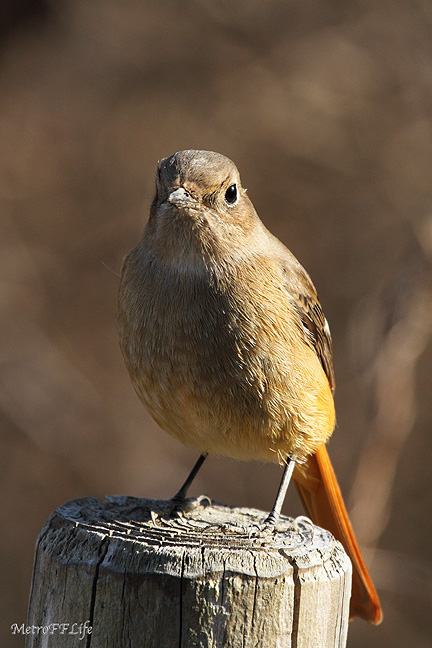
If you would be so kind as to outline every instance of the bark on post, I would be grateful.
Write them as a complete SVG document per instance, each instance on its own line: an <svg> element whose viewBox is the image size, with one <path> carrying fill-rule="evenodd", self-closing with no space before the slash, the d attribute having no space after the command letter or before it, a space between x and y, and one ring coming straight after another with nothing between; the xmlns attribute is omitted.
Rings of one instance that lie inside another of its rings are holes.
<svg viewBox="0 0 432 648"><path fill-rule="evenodd" d="M89 498L69 502L54 512L41 532L37 542L28 623L27 648L81 645L87 648L172 648L222 648L252 647L341 648L346 645L351 581L351 564L342 547L329 533L301 519L282 518L276 533L265 536L257 525L266 518L262 511L206 504L205 500L191 500L187 511L179 517L168 516L169 501L108 496L105 501Z"/></svg>

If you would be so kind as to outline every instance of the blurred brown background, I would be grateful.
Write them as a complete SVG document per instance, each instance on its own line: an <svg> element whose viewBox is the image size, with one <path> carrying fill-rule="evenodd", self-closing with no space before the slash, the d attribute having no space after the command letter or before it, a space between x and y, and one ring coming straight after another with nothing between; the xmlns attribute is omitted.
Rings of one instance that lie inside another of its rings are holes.
<svg viewBox="0 0 432 648"><path fill-rule="evenodd" d="M3 0L0 12L0 246L1 553L1 646L22 646L22 638L10 634L10 624L25 622L35 537L53 509L71 498L118 493L166 498L176 491L196 457L156 427L136 398L119 353L115 324L118 275L122 257L138 241L152 196L157 159L186 147L220 151L235 161L263 222L297 255L314 279L333 332L337 391L338 426L329 448L384 607L385 621L378 629L357 620L350 626L349 647L430 647L432 590L431 513L431 406L432 369L430 264L432 255L432 8L431 2L297 0L148 2L141 0ZM270 509L280 477L278 467L209 458L193 488L227 503ZM300 509L294 488L284 512L295 515Z"/></svg>

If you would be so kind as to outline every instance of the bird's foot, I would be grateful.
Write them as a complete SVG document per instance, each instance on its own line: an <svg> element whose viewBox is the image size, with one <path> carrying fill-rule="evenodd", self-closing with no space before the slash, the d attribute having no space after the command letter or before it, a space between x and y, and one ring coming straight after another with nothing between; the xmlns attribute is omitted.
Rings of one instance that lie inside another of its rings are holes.
<svg viewBox="0 0 432 648"><path fill-rule="evenodd" d="M199 497L190 498L186 498L178 495L174 495L169 501L168 513L168 517L181 517L187 512L191 511L200 506L204 507L211 506L211 500L208 496L204 495L200 495Z"/></svg>
<svg viewBox="0 0 432 648"><path fill-rule="evenodd" d="M254 537L259 538L267 538L272 535L278 531L277 526L278 520L279 522L279 517L271 514L262 521L253 523L248 529L248 535L250 539Z"/></svg>

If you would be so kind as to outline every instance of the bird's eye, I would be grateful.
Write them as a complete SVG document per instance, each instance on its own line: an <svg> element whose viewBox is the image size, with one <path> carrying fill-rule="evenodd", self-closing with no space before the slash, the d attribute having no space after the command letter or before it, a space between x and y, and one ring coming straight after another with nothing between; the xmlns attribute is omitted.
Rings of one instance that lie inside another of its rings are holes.
<svg viewBox="0 0 432 648"><path fill-rule="evenodd" d="M231 184L227 189L225 193L225 200L229 205L233 205L237 200L238 195L237 191L237 187L236 184Z"/></svg>

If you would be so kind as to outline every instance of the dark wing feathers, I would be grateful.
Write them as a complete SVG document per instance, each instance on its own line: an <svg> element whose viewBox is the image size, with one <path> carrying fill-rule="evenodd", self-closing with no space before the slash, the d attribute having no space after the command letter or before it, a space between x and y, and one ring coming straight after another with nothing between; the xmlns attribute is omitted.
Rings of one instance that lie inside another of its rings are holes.
<svg viewBox="0 0 432 648"><path fill-rule="evenodd" d="M286 288L292 303L299 316L303 330L305 341L316 353L328 378L331 389L334 391L335 383L332 356L332 342L329 327L318 299L316 291L307 273L298 262L294 263L283 264Z"/></svg>
<svg viewBox="0 0 432 648"><path fill-rule="evenodd" d="M335 382L332 358L332 344L330 332L327 321L317 298L315 299L303 294L297 294L295 300L295 305L300 317L306 333L306 339L308 343L316 352L320 360L329 381L332 391L335 389Z"/></svg>

